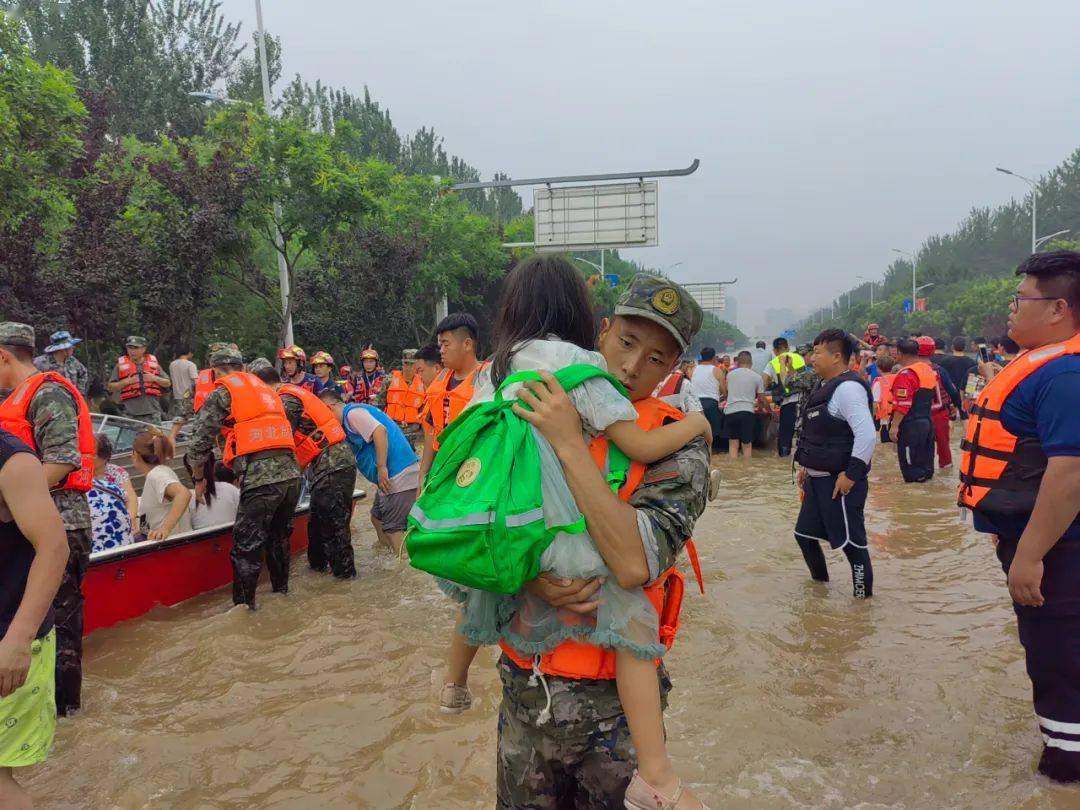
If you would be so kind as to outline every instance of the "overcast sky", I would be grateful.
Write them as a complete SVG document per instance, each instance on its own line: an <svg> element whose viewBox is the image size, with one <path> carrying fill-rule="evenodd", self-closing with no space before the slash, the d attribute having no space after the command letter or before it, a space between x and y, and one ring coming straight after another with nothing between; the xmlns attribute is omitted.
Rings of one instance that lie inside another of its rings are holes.
<svg viewBox="0 0 1080 810"><path fill-rule="evenodd" d="M669 274L682 282L738 279L739 321L753 331L767 306L789 306L801 311L830 299L862 276L881 277L896 248L913 249L930 233L949 231L974 205L997 204L1026 191L1021 181L993 172L998 164L1030 176L1046 172L1080 145L1076 76L1080 75L1080 3L1072 1L918 0L895 4L832 0L775 0L767 3L628 0L558 0L551 2L264 0L265 26L284 40L284 74L360 91L366 83L403 133L428 124L444 137L446 148L479 168L485 178L500 170L517 177L682 167L699 157L703 165L694 176L661 180L661 247L624 251L624 255L660 267L683 262ZM223 0L223 12L254 30L254 0ZM527 207L531 192L520 188Z"/></svg>

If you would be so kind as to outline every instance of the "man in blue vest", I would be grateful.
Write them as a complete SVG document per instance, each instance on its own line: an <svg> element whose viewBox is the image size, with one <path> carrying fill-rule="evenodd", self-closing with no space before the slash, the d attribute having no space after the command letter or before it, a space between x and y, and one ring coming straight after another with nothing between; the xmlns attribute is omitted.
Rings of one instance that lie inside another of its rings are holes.
<svg viewBox="0 0 1080 810"><path fill-rule="evenodd" d="M336 387L327 387L319 396L337 415L341 421L360 473L378 488L371 510L370 517L379 542L396 553L400 553L409 512L416 500L419 480L419 463L410 443L398 425L386 414L375 406L365 403L344 404Z"/></svg>

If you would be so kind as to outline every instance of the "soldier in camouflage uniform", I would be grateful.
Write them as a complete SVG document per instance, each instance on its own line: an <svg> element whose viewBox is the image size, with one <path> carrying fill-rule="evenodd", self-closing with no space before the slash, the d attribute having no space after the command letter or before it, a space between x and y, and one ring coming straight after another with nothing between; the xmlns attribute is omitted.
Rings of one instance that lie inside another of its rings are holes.
<svg viewBox="0 0 1080 810"><path fill-rule="evenodd" d="M43 354L34 358L33 365L41 372L56 371L71 381L84 397L88 396L89 386L89 373L86 367L74 356L74 347L83 340L72 337L69 331L58 331L49 336L50 343Z"/></svg>
<svg viewBox="0 0 1080 810"><path fill-rule="evenodd" d="M233 532L233 601L255 610L255 591L265 552L273 592L287 593L290 561L289 542L296 505L300 492L300 470L292 449L272 449L235 457L232 466L242 491ZM219 384L209 396L195 417L189 449L184 457L192 470L200 470L211 455L223 427L232 421L232 399L228 390ZM210 362L217 379L243 370L242 357L234 344L226 344L211 355Z"/></svg>
<svg viewBox="0 0 1080 810"><path fill-rule="evenodd" d="M45 382L38 389L29 404L26 415L32 427L34 448L44 464L53 499L63 521L69 545L69 559L54 604L57 645L56 672L56 702L58 715L64 716L81 708L83 605L82 583L88 566L91 544L91 518L86 493L60 488L68 473L79 468L82 462L78 438L78 405L68 390L57 383ZM39 372L33 364L34 332L31 326L19 323L0 323L0 388L14 389Z"/></svg>
<svg viewBox="0 0 1080 810"><path fill-rule="evenodd" d="M415 452L423 444L423 431L419 421L412 423L395 420ZM403 351L401 372L407 386L411 386L416 369L418 349L407 349ZM390 383L382 385L376 397L375 406L386 413L387 407L387 399Z"/></svg>
<svg viewBox="0 0 1080 810"><path fill-rule="evenodd" d="M806 365L793 374L789 382L789 386L793 394L798 394L800 398L800 406L797 417L795 431L796 441L801 431L805 404L809 398L809 394L820 384L820 377L807 359ZM813 347L805 345L799 347L799 354L808 357Z"/></svg>
<svg viewBox="0 0 1080 810"><path fill-rule="evenodd" d="M356 577L354 553L351 541L350 521L352 512L352 496L356 479L356 468L352 450L346 441L340 441L324 449L304 471L309 480L311 505L307 554L310 568L324 573L328 568L336 578L347 579ZM268 359L258 358L250 365L250 371L278 392L293 431L309 436L317 432L317 426L305 415L301 400L292 394L281 391L280 377Z"/></svg>
<svg viewBox="0 0 1080 810"><path fill-rule="evenodd" d="M619 808L637 763L615 681L544 676L551 695L551 719L541 725L538 718L548 701L542 684L504 654L498 664L503 690L498 732L497 791L499 808ZM633 399L647 398L672 368L701 325L701 310L687 292L664 278L638 276L615 309L615 318L602 328L598 347L613 374L627 386ZM618 540L620 557L639 560L634 576L651 580L674 565L706 503L709 487L709 448L700 437L676 453L648 467L642 484L620 508L634 509L638 532ZM581 434L579 418L566 395L556 391L527 417L548 438L566 469L593 463ZM599 583L588 581L559 585L542 576L529 586L550 602L579 611L596 609L590 601ZM600 501L617 500L600 475L595 478L592 497ZM663 705L671 686L665 667L657 668ZM592 520L591 507L578 499L587 520ZM599 550L604 553L604 542L596 537ZM607 501L604 510L617 508Z"/></svg>

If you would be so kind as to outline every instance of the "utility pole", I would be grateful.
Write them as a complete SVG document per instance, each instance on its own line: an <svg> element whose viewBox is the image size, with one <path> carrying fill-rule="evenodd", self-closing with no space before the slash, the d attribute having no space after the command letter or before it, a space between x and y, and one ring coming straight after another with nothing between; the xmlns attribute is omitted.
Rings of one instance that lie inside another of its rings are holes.
<svg viewBox="0 0 1080 810"><path fill-rule="evenodd" d="M290 304L291 290L288 268L285 257L285 245L278 225L283 217L279 201L274 200L272 206L275 221L274 232L274 240L277 257L284 326L284 346L294 344L293 322ZM265 37L261 4L261 0L255 0L257 20L257 36L262 85L264 108L268 117L272 115L271 92L265 43Z"/></svg>

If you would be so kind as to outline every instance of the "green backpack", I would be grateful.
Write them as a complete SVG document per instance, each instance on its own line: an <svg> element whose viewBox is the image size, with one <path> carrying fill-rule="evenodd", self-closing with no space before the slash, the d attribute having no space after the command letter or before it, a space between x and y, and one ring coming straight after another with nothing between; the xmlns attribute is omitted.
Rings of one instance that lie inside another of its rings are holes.
<svg viewBox="0 0 1080 810"><path fill-rule="evenodd" d="M581 533L586 530L583 516L568 526L546 527L544 518L539 451L531 425L511 410L517 399L503 400L503 390L510 384L543 379L536 371L520 371L506 378L491 401L468 407L440 436L440 447L424 485L423 493L410 512L405 542L412 566L460 585L490 592L512 594L540 573L540 558L558 532ZM596 366L576 363L553 374L565 390L570 390L590 379L605 378L624 396L627 391L618 381ZM609 465L629 468L629 461L620 453L610 455ZM610 481L626 474L624 470L607 471Z"/></svg>

